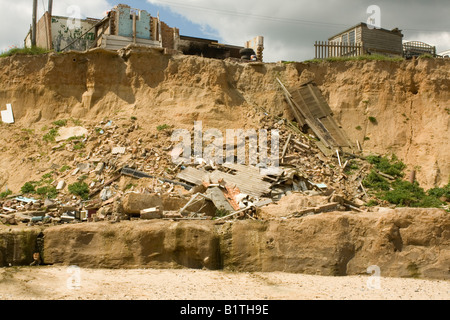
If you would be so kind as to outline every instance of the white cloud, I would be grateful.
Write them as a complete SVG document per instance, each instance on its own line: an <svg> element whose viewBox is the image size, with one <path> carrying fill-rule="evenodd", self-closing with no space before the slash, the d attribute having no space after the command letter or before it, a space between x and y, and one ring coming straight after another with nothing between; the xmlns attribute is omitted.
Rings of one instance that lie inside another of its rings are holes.
<svg viewBox="0 0 450 320"><path fill-rule="evenodd" d="M30 28L32 17L32 0L17 0L13 1L5 0L0 0L0 26L2 33L0 40L0 51L6 51L12 46L22 47L25 38ZM105 12L113 6L106 0L80 0L76 1L64 0L56 0L53 5L53 14L58 15L66 16L70 14L67 10L68 7L74 4L80 7L80 15L83 17L89 17L102 18ZM38 20L44 12L44 5L47 10L47 0L38 0Z"/></svg>
<svg viewBox="0 0 450 320"><path fill-rule="evenodd" d="M437 53L444 51L450 50L450 32L433 32L429 33L419 33L417 34L404 39L406 41L421 41L436 47L437 51Z"/></svg>
<svg viewBox="0 0 450 320"><path fill-rule="evenodd" d="M367 21L368 16L367 11L368 6L374 4L372 0L323 0L319 1L301 0L262 0L258 1L232 0L223 1L219 0L146 0L152 4L168 7L174 12L183 16L192 22L201 25L207 30L215 30L213 36L228 44L241 45L246 41L256 36L261 35L265 37L265 49L264 53L265 61L292 60L300 61L314 57L314 41L325 41L331 36L348 27ZM447 30L449 8L448 0L430 0L426 2L418 0L378 0L377 4L381 9L381 20L383 28L390 29L397 27L404 29L409 28L418 28L404 33L408 36L422 36L418 34L420 30ZM436 33L436 46L445 46L446 36L442 37L442 33Z"/></svg>

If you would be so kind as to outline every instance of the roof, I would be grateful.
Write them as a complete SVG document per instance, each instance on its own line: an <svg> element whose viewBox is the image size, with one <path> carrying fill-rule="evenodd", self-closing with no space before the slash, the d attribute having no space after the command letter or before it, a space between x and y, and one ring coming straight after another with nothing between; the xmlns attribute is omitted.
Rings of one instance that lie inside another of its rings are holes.
<svg viewBox="0 0 450 320"><path fill-rule="evenodd" d="M349 28L336 34L328 39L329 40L344 33L348 32L358 27L360 27L365 26L363 27L367 27L369 26L365 23L362 22ZM397 28L392 29L394 30L390 30L382 28L377 28L377 30L390 33L398 33L398 34L403 36L401 32L402 31Z"/></svg>

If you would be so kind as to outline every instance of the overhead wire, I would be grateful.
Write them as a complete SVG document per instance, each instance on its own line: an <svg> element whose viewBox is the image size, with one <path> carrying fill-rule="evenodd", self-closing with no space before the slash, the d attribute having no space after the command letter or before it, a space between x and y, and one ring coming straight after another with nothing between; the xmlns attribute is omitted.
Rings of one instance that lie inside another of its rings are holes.
<svg viewBox="0 0 450 320"><path fill-rule="evenodd" d="M182 3L170 1L165 1L155 0L156 3L161 5L176 6L174 7L197 9L205 11L220 13L233 16L237 16L258 19L269 21L288 23L296 24L313 25L329 27L352 27L348 24L317 21L280 17L261 15L254 14L235 11L231 10L221 9L216 9L197 5L193 5ZM423 32L445 32L445 30L431 29L419 29L406 27L401 29L404 31Z"/></svg>

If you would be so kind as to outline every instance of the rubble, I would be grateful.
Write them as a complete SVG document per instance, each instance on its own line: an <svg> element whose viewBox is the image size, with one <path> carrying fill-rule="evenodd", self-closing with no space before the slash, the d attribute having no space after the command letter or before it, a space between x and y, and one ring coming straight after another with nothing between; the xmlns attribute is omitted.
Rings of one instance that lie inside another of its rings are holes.
<svg viewBox="0 0 450 320"><path fill-rule="evenodd" d="M322 202L311 206L298 206L282 218L296 218L309 214L317 214L330 211L350 211L359 212L368 209L364 205L371 199L361 183L371 168L361 155L338 149L325 153L314 135L303 132L286 119L265 116L261 124L262 129L279 129L282 151L280 167L256 166L234 163L215 164L202 162L194 165L179 163L175 164L170 160L173 144L170 140L170 131L145 138L129 139L128 135L140 127L134 121L121 127L111 120L103 121L96 125L76 129L76 133L83 132L86 149L62 170L55 170L64 165L51 165L52 184L58 192L56 198L50 200L44 196L37 199L23 195L16 195L0 201L0 221L4 224L22 223L33 224L51 224L108 221L115 223L125 219L148 219L195 220L215 219L219 221L237 219L272 219L263 208L273 208L278 202L295 194L310 198L323 197ZM75 182L87 183L89 191L88 201L68 192L68 186ZM79 141L65 135L66 141L51 152L72 151Z"/></svg>

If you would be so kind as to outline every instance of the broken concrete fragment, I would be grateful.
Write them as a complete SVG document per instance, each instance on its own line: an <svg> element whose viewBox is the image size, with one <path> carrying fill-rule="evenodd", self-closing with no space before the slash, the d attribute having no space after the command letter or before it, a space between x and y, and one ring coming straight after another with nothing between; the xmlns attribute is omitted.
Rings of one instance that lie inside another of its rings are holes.
<svg viewBox="0 0 450 320"><path fill-rule="evenodd" d="M55 138L56 142L58 142L66 140L70 138L76 137L87 136L88 132L88 130L82 127L77 126L79 127L64 127L59 129L58 132L59 135Z"/></svg>
<svg viewBox="0 0 450 320"><path fill-rule="evenodd" d="M88 173L90 171L90 167L91 167L89 163L79 163L77 166L78 169L83 173Z"/></svg>
<svg viewBox="0 0 450 320"><path fill-rule="evenodd" d="M149 220L150 219L160 219L163 217L160 207L152 207L154 208L150 208L142 210L141 210L140 214L140 218L143 219Z"/></svg>
<svg viewBox="0 0 450 320"><path fill-rule="evenodd" d="M154 207L158 207L163 208L163 202L160 196L153 194L147 194L129 193L124 196L122 200L124 213L129 214L140 214L141 210Z"/></svg>
<svg viewBox="0 0 450 320"><path fill-rule="evenodd" d="M65 181L63 180L61 180L58 184L56 188L56 190L61 190L63 189L65 185Z"/></svg>
<svg viewBox="0 0 450 320"><path fill-rule="evenodd" d="M124 147L114 147L111 152L113 155L120 154L125 154L125 152L126 148Z"/></svg>
<svg viewBox="0 0 450 320"><path fill-rule="evenodd" d="M207 190L207 195L211 200L214 204L218 210L223 210L228 212L232 212L235 211L235 210L225 197L224 194L220 188L216 187Z"/></svg>
<svg viewBox="0 0 450 320"><path fill-rule="evenodd" d="M97 174L101 174L105 166L105 163L101 162L99 163L98 164L94 171Z"/></svg>
<svg viewBox="0 0 450 320"><path fill-rule="evenodd" d="M105 201L109 199L113 196L113 194L112 190L108 187L107 187L103 189L100 194L100 199L103 201Z"/></svg>

